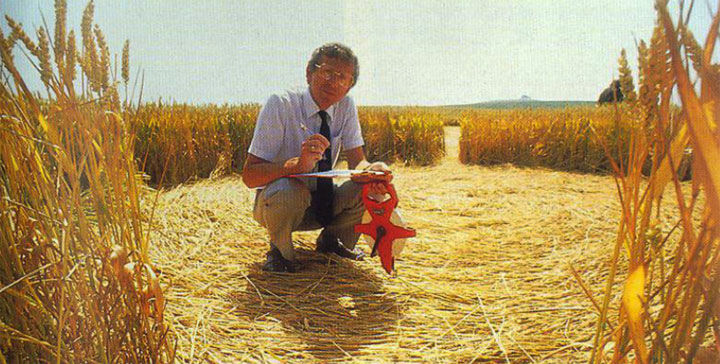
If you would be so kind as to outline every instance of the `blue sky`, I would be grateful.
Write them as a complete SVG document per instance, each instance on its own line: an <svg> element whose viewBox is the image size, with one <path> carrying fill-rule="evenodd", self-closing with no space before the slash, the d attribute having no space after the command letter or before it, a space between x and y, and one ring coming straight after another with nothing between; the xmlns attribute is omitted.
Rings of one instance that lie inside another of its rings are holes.
<svg viewBox="0 0 720 364"><path fill-rule="evenodd" d="M305 85L305 66L313 49L326 42L339 41L353 48L360 60L360 78L351 93L359 105L438 105L520 98L523 94L541 100L593 100L617 73L617 61L621 48L626 48L632 69L636 71L635 40L650 39L655 18L653 1L588 0L462 1L293 1L275 2L247 1L120 1L98 0L95 4L95 21L105 33L112 53L120 53L125 39L130 39L132 74L139 68L145 71L144 99L200 103L226 103L263 102L270 93L290 87ZM0 2L0 10L24 24L28 31L42 25L41 12L51 28L55 25L52 0L15 0ZM706 2L698 1L690 22L700 41L704 40L711 18ZM68 27L79 33L79 25L86 2L69 0ZM34 71L16 50L16 59L32 87L41 89ZM7 33L7 26L3 20L2 30Z"/></svg>

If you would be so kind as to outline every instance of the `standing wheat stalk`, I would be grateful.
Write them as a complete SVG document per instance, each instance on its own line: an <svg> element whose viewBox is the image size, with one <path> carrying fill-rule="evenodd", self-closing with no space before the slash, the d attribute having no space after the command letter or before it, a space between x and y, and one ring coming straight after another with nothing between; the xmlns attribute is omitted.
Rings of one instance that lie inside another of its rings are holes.
<svg viewBox="0 0 720 364"><path fill-rule="evenodd" d="M66 0L59 0L55 2L55 11L56 21L55 26L54 49L55 59L59 74L62 75L65 73L64 69L66 45L66 40L65 36L66 32L66 17L67 7Z"/></svg>

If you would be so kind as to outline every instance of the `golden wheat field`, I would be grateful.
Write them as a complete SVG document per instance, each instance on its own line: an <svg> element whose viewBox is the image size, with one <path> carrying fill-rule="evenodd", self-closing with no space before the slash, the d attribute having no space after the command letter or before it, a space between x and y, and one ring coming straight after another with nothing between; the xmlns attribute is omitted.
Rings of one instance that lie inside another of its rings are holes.
<svg viewBox="0 0 720 364"><path fill-rule="evenodd" d="M265 362L612 363L720 363L720 66L713 57L720 27L720 14L716 12L702 45L689 30L684 17L670 15L666 1L658 0L652 39L638 41L638 71L630 70L624 48L618 60L619 86L626 98L622 102L599 106L497 110L448 107L359 107L367 159L390 164L406 224L417 231L398 259L393 276L385 273L377 257L355 262L314 251L317 232L297 232L292 236L303 268L297 273L270 273L261 269L269 245L265 231L251 216L256 192L243 184L242 171L260 105L162 103L128 97L130 42L125 42L118 62L94 16L94 2L85 5L78 34L67 25L67 2L56 0L53 32L45 24L34 31L6 15L7 28L0 29L0 363L206 363ZM32 91L16 63L21 55L32 61L45 92ZM690 12L681 1L680 15Z"/></svg>

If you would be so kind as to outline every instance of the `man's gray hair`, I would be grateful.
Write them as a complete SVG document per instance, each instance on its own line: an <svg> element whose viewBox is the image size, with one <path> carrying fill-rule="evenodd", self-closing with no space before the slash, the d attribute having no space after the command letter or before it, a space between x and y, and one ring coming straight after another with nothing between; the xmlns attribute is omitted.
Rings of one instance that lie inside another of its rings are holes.
<svg viewBox="0 0 720 364"><path fill-rule="evenodd" d="M314 51L309 61L307 66L311 73L315 71L315 69L319 64L321 57L324 56L328 58L338 59L353 65L354 70L351 88L356 84L359 74L359 68L358 59L350 48L340 43L327 43L314 50Z"/></svg>

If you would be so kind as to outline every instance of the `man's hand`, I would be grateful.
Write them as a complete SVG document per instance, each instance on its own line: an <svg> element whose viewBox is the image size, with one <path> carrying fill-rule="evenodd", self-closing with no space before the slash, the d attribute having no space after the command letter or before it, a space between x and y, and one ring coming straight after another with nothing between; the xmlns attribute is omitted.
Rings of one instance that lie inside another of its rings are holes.
<svg viewBox="0 0 720 364"><path fill-rule="evenodd" d="M313 134L302 143L301 154L296 160L296 173L306 173L310 172L318 161L322 159L325 151L330 145L330 143L325 137L320 134Z"/></svg>
<svg viewBox="0 0 720 364"><path fill-rule="evenodd" d="M253 188L263 186L277 179L290 174L297 174L311 172L318 160L323 159L323 154L330 145L329 141L320 134L315 134L310 136L303 142L300 156L291 158L284 162L280 162L274 163L250 154L246 160L243 169L243 181L248 187Z"/></svg>
<svg viewBox="0 0 720 364"><path fill-rule="evenodd" d="M371 164L364 168L364 170L386 172L386 174L378 177L382 182L369 182L369 194L375 194L384 195L388 193L385 183L389 183L392 181L393 177L389 168L384 162L379 161ZM355 183L360 182L358 179L351 178Z"/></svg>

